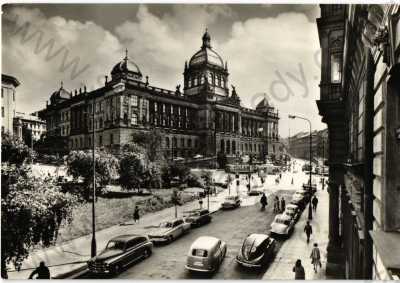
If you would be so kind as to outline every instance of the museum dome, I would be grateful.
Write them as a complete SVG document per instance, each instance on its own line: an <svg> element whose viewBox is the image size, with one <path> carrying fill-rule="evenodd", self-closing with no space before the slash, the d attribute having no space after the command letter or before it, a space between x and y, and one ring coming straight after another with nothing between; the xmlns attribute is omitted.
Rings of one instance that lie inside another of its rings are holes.
<svg viewBox="0 0 400 283"><path fill-rule="evenodd" d="M142 77L142 74L137 64L132 60L128 57L128 50L126 50L126 54L124 59L116 64L113 68L111 72L111 75L114 75L122 73L132 73L137 76Z"/></svg>
<svg viewBox="0 0 400 283"><path fill-rule="evenodd" d="M203 43L200 50L194 54L191 58L189 62L189 67L201 65L205 64L209 64L220 67L220 68L224 68L224 64L222 59L220 55L212 49L211 44L211 38L207 30L206 30L202 38Z"/></svg>

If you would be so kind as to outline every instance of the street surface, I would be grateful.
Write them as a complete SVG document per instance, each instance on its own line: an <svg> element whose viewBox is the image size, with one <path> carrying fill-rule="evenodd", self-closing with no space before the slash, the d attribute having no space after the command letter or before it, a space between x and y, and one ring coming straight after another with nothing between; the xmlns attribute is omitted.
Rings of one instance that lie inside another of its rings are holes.
<svg viewBox="0 0 400 283"><path fill-rule="evenodd" d="M126 279L130 278L141 279L178 279L201 278L230 279L261 279L266 269L257 270L257 272L251 271L241 268L236 264L235 259L237 253L247 235L251 233L261 233L268 234L270 225L275 215L272 211L271 201L265 211L260 211L260 205L246 206L231 210L219 211L213 214L213 219L210 224L191 230L189 234L185 235L168 245L156 246L151 257L133 266L118 276L117 278ZM198 237L207 235L219 238L227 243L227 253L222 265L216 273L210 276L198 274L191 274L185 270L186 256L191 245ZM278 195L289 199L291 194L289 191L279 191ZM279 248L280 244L276 246Z"/></svg>

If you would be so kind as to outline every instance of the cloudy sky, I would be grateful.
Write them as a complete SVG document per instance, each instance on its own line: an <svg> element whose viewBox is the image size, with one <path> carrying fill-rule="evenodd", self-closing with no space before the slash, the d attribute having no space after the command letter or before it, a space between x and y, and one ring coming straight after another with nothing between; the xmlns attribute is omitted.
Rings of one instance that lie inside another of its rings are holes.
<svg viewBox="0 0 400 283"><path fill-rule="evenodd" d="M109 74L113 66L124 57L126 47L129 51L129 57L138 64L143 74L149 76L151 85L174 90L176 85L182 84L184 63L201 47L201 37L207 27L212 38L211 45L227 63L230 74L229 83L235 86L244 106L254 107L264 95L278 108L282 118L280 122L280 135L285 137L296 132L309 129L305 121L287 120L288 113L307 116L312 119L314 129L324 129L315 101L319 96L318 86L320 75L318 34L315 20L319 15L319 7L315 5L245 5L235 4L227 5L115 4L111 5L103 4L31 4L27 5L3 5L2 62L2 72L17 77L21 83L17 93L17 111L31 112L43 109L52 92L59 88L62 80L66 89L70 91L86 85L90 91L104 84L104 76Z"/></svg>

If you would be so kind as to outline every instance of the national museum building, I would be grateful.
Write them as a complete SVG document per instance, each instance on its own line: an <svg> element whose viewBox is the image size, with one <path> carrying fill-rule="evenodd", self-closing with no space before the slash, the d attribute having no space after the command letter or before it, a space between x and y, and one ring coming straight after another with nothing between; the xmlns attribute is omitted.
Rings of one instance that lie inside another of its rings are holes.
<svg viewBox="0 0 400 283"><path fill-rule="evenodd" d="M138 66L127 55L112 68L110 81L106 76L105 86L89 92L85 88L78 91L69 92L61 85L60 89L53 93L44 110L40 111L40 117L46 120L48 136L64 139L70 150L87 149L93 147L93 127L95 132L95 146L107 148L114 152L118 152L122 145L132 142L134 132L147 131L156 128L163 132L163 148L168 157L191 157L197 154L212 156L221 151L229 156L252 155L259 157L272 153L273 145L278 142L278 126L279 118L278 111L264 99L253 109L243 107L234 86L229 91L228 84L229 73L226 62L212 49L210 34L206 31L202 38L202 46L184 66L184 86L182 92L179 84L174 91L151 86L148 82L148 75L144 78Z"/></svg>

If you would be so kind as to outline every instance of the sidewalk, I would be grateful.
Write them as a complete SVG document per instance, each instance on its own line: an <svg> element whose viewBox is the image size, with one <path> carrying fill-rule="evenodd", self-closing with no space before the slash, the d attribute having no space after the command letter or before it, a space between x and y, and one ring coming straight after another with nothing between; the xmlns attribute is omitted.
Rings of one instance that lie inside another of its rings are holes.
<svg viewBox="0 0 400 283"><path fill-rule="evenodd" d="M300 259L305 270L305 280L321 280L328 279L325 274L328 239L329 225L329 195L325 188L324 192L321 190L320 183L316 194L319 201L316 213L313 213L313 218L310 222L313 229L309 245L306 241L306 236L304 232L304 227L308 218L308 205L303 212L301 217L295 227L294 233L284 243L263 277L264 280L294 280L294 275L292 269L297 259ZM321 256L322 268L316 273L314 272L310 257L311 251L314 243L318 243L319 248L321 252Z"/></svg>
<svg viewBox="0 0 400 283"><path fill-rule="evenodd" d="M9 279L27 279L34 268L38 266L40 261L44 261L49 267L52 278L86 266L86 261L90 258L91 240L92 235L87 235L64 243L60 245L33 252L23 263L20 272L14 271L13 266L9 266L10 269L8 273ZM161 222L173 219L175 214L175 207L170 207L157 212L149 213L142 216L139 223L126 222L124 225L116 225L96 232L97 252L101 251L106 245L109 239L118 235L134 233L147 235L147 233L152 226L157 225ZM211 213L216 212L220 207L224 199L228 194L229 190L225 189L216 196L210 194L210 205L209 209ZM254 205L259 199L255 197L248 197L247 194L246 182L242 181L238 190L242 198L242 206ZM178 216L182 216L182 212L199 208L199 202L196 200L178 207ZM231 195L236 194L236 184L231 189ZM203 201L203 208L207 208L207 197Z"/></svg>

